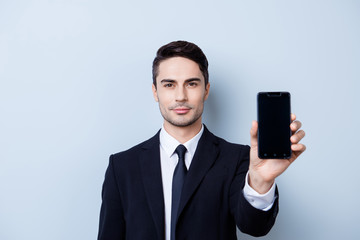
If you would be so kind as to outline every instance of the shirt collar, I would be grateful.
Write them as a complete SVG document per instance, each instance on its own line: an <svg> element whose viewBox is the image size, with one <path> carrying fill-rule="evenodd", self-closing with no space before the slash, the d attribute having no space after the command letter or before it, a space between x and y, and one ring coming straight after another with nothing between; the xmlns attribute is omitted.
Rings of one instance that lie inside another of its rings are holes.
<svg viewBox="0 0 360 240"><path fill-rule="evenodd" d="M162 125L162 128L160 132L160 144L163 149L168 156L170 158L179 144L182 144L178 141L167 132L166 131L164 127ZM189 153L190 153L191 157L194 156L198 143L201 137L204 130L204 125L202 125L201 129L198 134L183 144L186 148Z"/></svg>

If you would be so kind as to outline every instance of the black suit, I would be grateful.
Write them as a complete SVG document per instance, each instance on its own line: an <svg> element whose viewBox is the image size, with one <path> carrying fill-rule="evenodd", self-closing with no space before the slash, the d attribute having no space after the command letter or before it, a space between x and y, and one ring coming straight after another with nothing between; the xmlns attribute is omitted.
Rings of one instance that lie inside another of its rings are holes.
<svg viewBox="0 0 360 240"><path fill-rule="evenodd" d="M269 211L263 211L253 208L243 196L242 190L249 163L249 147L241 145L228 143L224 140L213 135L205 127L204 132L200 139L184 184L179 206L176 236L177 240L213 240L236 240L236 225L244 232L256 236L266 235L273 225L278 211L278 198L276 198L274 205ZM99 233L98 240L118 240L122 239L147 240L165 240L164 205L160 160L159 132L154 137L126 151L111 155L103 186Z"/></svg>

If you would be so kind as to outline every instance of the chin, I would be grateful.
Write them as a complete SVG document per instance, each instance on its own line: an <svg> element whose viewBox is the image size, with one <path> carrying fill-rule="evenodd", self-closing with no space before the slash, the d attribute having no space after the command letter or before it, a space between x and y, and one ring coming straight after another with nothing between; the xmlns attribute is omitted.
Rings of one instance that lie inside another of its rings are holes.
<svg viewBox="0 0 360 240"><path fill-rule="evenodd" d="M184 120L182 121L178 121L174 120L168 121L171 125L178 127L188 127L196 124L196 123L199 119L200 118L195 118L193 119Z"/></svg>

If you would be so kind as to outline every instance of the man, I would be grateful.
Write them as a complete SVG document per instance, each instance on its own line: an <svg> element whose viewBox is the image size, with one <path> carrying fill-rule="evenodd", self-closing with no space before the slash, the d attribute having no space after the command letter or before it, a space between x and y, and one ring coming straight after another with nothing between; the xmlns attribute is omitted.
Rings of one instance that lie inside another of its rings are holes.
<svg viewBox="0 0 360 240"><path fill-rule="evenodd" d="M200 48L194 44L183 41L178 41L167 44L159 49L153 63L153 81L152 90L164 120L161 130L152 138L128 150L111 156L103 187L98 240L133 239L140 240L151 239L158 240L209 240L213 239L226 240L236 240L236 225L242 231L254 236L266 235L273 225L278 211L278 197L275 180L305 149L304 145L299 143L305 134L299 121L295 121L295 115L291 115L292 121L290 127L293 133L291 138L293 155L289 160L272 159L268 160L259 159L257 155L257 121L253 122L250 132L251 147L230 143L213 135L202 123L202 116L204 104L209 95L210 85L208 81L208 62Z"/></svg>

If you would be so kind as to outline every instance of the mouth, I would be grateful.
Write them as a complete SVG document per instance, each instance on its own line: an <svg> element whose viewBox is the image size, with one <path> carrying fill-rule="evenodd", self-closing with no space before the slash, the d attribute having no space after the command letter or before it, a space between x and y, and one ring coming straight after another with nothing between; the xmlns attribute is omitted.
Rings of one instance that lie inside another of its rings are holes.
<svg viewBox="0 0 360 240"><path fill-rule="evenodd" d="M189 112L190 110L190 108L183 107L179 107L172 110L174 111L174 112L178 114L185 114Z"/></svg>

